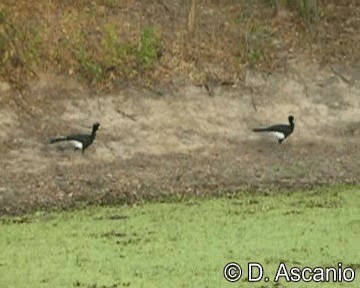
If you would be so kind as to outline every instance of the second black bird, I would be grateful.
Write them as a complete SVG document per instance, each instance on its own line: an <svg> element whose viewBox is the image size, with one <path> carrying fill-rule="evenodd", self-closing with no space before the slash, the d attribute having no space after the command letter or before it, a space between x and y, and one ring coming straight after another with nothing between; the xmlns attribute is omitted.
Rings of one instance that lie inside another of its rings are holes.
<svg viewBox="0 0 360 288"><path fill-rule="evenodd" d="M97 122L93 124L92 133L90 134L75 134L67 136L56 137L50 139L50 144L63 141L67 141L71 143L75 148L75 150L82 150L82 152L84 152L86 148L90 146L93 142L96 136L96 133L100 126L100 124L101 123Z"/></svg>
<svg viewBox="0 0 360 288"><path fill-rule="evenodd" d="M288 118L289 122L289 125L283 124L279 124L262 128L256 128L252 130L255 132L269 132L273 134L275 136L279 143L282 143L287 137L293 133L295 124L294 123L294 116L290 115Z"/></svg>

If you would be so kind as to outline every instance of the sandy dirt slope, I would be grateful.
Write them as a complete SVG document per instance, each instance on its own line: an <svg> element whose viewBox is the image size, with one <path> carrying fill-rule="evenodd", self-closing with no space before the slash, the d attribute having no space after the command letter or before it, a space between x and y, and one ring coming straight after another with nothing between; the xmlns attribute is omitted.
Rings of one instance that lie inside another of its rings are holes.
<svg viewBox="0 0 360 288"><path fill-rule="evenodd" d="M181 81L152 90L130 87L109 95L93 95L84 87L72 80L46 75L33 85L30 92L20 97L10 90L2 91L0 101L0 150L1 154L0 209L3 213L18 213L35 207L70 206L79 201L106 203L133 201L142 197L170 193L222 193L227 190L248 189L269 189L273 187L300 187L326 183L343 182L360 183L360 66L349 67L335 66L321 69L315 65L308 65L293 61L284 74L265 75L249 70L244 81L229 87L210 87L213 93L209 94L204 87L189 86ZM70 149L65 145L51 145L47 143L49 137L63 134L90 130L94 121L101 122L101 128L94 144L83 155ZM274 123L286 123L289 114L295 115L295 133L280 146L268 135L251 133L251 128Z"/></svg>

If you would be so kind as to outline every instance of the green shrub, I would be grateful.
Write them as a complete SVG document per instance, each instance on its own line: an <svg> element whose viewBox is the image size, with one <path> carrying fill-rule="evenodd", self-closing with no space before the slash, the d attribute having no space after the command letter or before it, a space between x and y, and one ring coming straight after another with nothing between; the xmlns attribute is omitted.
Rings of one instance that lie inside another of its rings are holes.
<svg viewBox="0 0 360 288"><path fill-rule="evenodd" d="M29 36L25 37L25 38L27 42L26 48L24 50L24 61L29 64L39 64L40 60L40 48L42 41L41 31L41 27L39 26L33 26L28 33Z"/></svg>
<svg viewBox="0 0 360 288"><path fill-rule="evenodd" d="M0 34L0 60L6 59L5 58L5 54L6 50L5 52L7 45L7 39L5 35L1 33Z"/></svg>
<svg viewBox="0 0 360 288"><path fill-rule="evenodd" d="M108 24L104 26L104 33L102 41L103 54L104 58L104 64L107 66L113 66L119 64L120 59L119 58L118 46L119 46L118 42L118 38L116 28L117 27L113 24Z"/></svg>
<svg viewBox="0 0 360 288"><path fill-rule="evenodd" d="M250 29L250 30L247 34L247 54L248 62L252 68L253 67L256 66L257 62L259 61L262 54L263 53L262 48L263 45L268 43L268 35L266 30L261 26L257 26Z"/></svg>
<svg viewBox="0 0 360 288"><path fill-rule="evenodd" d="M141 35L140 41L140 45L138 49L137 54L138 60L141 66L141 67L146 69L149 68L154 64L158 57L158 51L160 47L160 40L159 38L152 27L146 27L143 31Z"/></svg>
<svg viewBox="0 0 360 288"><path fill-rule="evenodd" d="M6 21L6 15L5 11L0 11L0 25L4 24Z"/></svg>
<svg viewBox="0 0 360 288"><path fill-rule="evenodd" d="M79 44L76 54L77 61L79 66L79 70L85 75L85 77L95 81L97 83L101 82L104 78L104 70L101 65L101 64L93 60L86 52L84 46L80 45Z"/></svg>
<svg viewBox="0 0 360 288"><path fill-rule="evenodd" d="M38 22L30 22L29 25L25 26L18 25L7 20L5 16L5 13L0 11L0 61L3 66L22 65L24 71L32 71L31 67L40 63L41 55L41 46L43 41L41 36L42 28ZM15 60L17 61L10 61Z"/></svg>
<svg viewBox="0 0 360 288"><path fill-rule="evenodd" d="M117 66L126 60L133 57L135 53L134 45L121 43L118 35L117 28L115 24L106 24L104 27L104 32L102 40L103 59L106 67L112 67Z"/></svg>

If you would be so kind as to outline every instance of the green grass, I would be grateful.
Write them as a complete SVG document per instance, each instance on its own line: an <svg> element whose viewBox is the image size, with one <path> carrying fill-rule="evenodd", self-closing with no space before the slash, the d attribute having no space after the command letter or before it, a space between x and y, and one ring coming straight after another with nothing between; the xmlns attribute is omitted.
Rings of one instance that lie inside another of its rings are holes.
<svg viewBox="0 0 360 288"><path fill-rule="evenodd" d="M360 263L359 235L360 231L360 191L358 187L333 187L309 191L283 192L273 195L252 195L248 193L241 193L229 198L189 198L177 203L146 203L133 207L93 207L80 211L53 213L38 212L34 215L12 218L2 217L0 223L0 287L210 287L279 287L272 282L247 284L244 279L235 284L227 283L221 275L226 262L235 261L243 265L250 261L262 262L266 274L272 279L281 260L288 266L336 266L340 262L359 271ZM360 287L360 275L353 283L308 284L303 282L291 284L281 281L283 287Z"/></svg>

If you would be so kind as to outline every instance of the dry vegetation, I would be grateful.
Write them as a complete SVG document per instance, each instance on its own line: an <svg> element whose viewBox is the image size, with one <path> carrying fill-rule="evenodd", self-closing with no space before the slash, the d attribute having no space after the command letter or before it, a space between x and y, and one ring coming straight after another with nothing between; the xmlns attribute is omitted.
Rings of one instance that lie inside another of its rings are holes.
<svg viewBox="0 0 360 288"><path fill-rule="evenodd" d="M0 77L14 86L23 87L27 80L35 77L42 72L49 72L75 76L86 80L96 88L114 88L130 80L143 84L153 85L161 81L169 81L184 75L195 84L203 84L209 82L227 83L242 78L245 67L253 66L260 70L270 72L284 68L288 59L299 53L305 53L324 64L337 62L354 63L359 62L359 55L355 49L360 40L358 32L360 7L356 0L338 1L293 1L267 0L245 1L192 0L184 1L177 0L165 1L136 0L55 1L3 0L0 5ZM317 3L316 11L307 3Z"/></svg>

